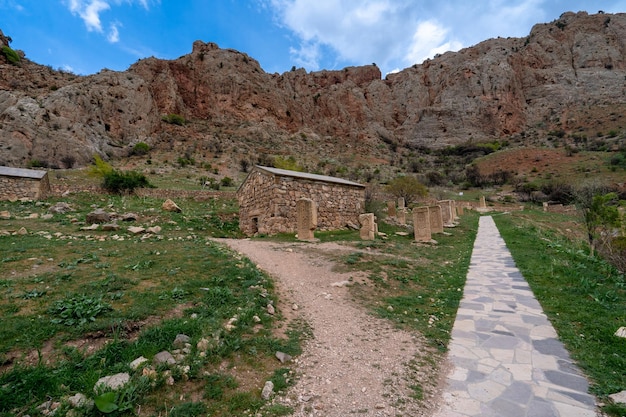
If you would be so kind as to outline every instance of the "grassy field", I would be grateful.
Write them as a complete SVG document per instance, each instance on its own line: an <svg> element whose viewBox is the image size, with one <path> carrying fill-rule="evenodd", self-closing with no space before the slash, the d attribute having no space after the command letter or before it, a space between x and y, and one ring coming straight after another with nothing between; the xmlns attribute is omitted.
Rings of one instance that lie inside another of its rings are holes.
<svg viewBox="0 0 626 417"><path fill-rule="evenodd" d="M626 277L606 262L596 257L589 256L589 251L584 241L568 239L560 225L571 224L571 217L534 210L494 216L498 227L518 267L528 282L567 349L591 381L591 391L603 401L608 401L604 409L607 414L618 417L626 415L626 407L612 404L607 399L608 395L626 389L626 344L624 339L613 336L617 329L626 324Z"/></svg>
<svg viewBox="0 0 626 417"><path fill-rule="evenodd" d="M141 409L141 415L231 415L261 408L260 391L265 381L271 378L277 387L284 387L287 372L273 356L279 350L295 356L300 351L299 339L304 328L286 329L284 338L275 336L277 318L267 313L267 304L275 299L272 280L246 260L208 239L212 236L238 236L235 201L179 202L183 213L171 213L160 210L161 200L130 197L78 194L65 199L75 211L43 219L53 200L41 203L0 202L0 211L9 211L12 219L0 221L0 311L0 416L37 414L35 408L49 399L60 402L60 416L67 410L67 398L78 391L115 409L110 415L126 415ZM177 365L169 368L161 365L132 370L130 384L112 398L94 394L94 384L100 377L130 370L128 363L141 356L151 359L162 350L173 350L173 343L178 333L191 337L191 346ZM87 213L96 206L118 214L134 212L139 219L111 232L81 230ZM134 235L125 230L129 224L162 227L161 233ZM101 415L97 408L84 407L79 415ZM25 234L13 234L23 228ZM267 415L279 415L276 409Z"/></svg>

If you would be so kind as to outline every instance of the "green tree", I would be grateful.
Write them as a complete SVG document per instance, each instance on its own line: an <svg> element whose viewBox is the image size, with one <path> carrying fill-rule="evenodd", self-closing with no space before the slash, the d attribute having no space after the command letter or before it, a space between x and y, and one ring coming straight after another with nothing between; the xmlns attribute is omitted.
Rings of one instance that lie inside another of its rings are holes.
<svg viewBox="0 0 626 417"><path fill-rule="evenodd" d="M387 192L388 192L397 198L403 197L407 206L417 201L421 197L428 195L428 189L413 176L399 176L389 182L386 187Z"/></svg>
<svg viewBox="0 0 626 417"><path fill-rule="evenodd" d="M610 234L610 229L619 227L620 219L618 207L619 201L617 194L609 191L605 185L596 182L586 184L575 191L575 198L576 204L582 215L590 249L592 256L595 252L597 240L603 236Z"/></svg>

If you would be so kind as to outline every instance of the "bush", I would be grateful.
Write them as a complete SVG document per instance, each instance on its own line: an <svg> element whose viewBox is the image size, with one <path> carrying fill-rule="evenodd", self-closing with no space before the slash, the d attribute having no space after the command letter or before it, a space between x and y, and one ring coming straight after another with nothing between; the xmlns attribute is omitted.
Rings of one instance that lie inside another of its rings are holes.
<svg viewBox="0 0 626 417"><path fill-rule="evenodd" d="M176 114L170 114L162 116L162 120L167 123L182 126L187 122L183 116Z"/></svg>
<svg viewBox="0 0 626 417"><path fill-rule="evenodd" d="M19 65L20 61L20 57L18 53L14 50L11 48L7 46L3 46L0 51L1 51L2 55L4 55L8 62L14 65Z"/></svg>
<svg viewBox="0 0 626 417"><path fill-rule="evenodd" d="M228 177L223 177L220 182L221 186L226 187L230 187L232 186L234 182L232 178Z"/></svg>
<svg viewBox="0 0 626 417"><path fill-rule="evenodd" d="M133 171L125 171L113 170L104 175L102 184L103 188L110 192L118 194L131 193L137 188L151 187L151 185L143 174Z"/></svg>
<svg viewBox="0 0 626 417"><path fill-rule="evenodd" d="M130 153L132 155L142 156L147 154L150 150L150 146L144 142L140 142L136 144L135 144Z"/></svg>

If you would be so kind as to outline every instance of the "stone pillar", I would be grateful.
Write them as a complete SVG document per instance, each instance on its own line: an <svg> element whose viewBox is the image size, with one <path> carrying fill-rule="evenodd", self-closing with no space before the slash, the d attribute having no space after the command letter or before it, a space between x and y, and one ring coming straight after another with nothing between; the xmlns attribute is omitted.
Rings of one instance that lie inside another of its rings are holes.
<svg viewBox="0 0 626 417"><path fill-rule="evenodd" d="M297 226L298 240L314 240L314 231L317 226L317 208L314 200L302 198L296 202L297 220Z"/></svg>
<svg viewBox="0 0 626 417"><path fill-rule="evenodd" d="M462 205L458 205L456 206L457 210L457 215L459 216L463 216L464 214L464 207Z"/></svg>
<svg viewBox="0 0 626 417"><path fill-rule="evenodd" d="M420 242L430 242L432 238L431 235L429 208L427 207L415 207L412 212L413 218L413 222L415 237L415 241Z"/></svg>
<svg viewBox="0 0 626 417"><path fill-rule="evenodd" d="M388 202L387 203L387 215L390 217L396 217L396 204L394 201L390 201Z"/></svg>
<svg viewBox="0 0 626 417"><path fill-rule="evenodd" d="M543 208L543 212L547 212L548 210L548 202L543 202L542 204Z"/></svg>
<svg viewBox="0 0 626 417"><path fill-rule="evenodd" d="M451 200L441 200L443 201L438 201L438 205L441 206L442 218L442 219L444 226L448 226L453 224L454 219L452 211L451 202Z"/></svg>
<svg viewBox="0 0 626 417"><path fill-rule="evenodd" d="M485 196L481 196L480 199L479 208L483 208L483 209L487 207L486 204Z"/></svg>
<svg viewBox="0 0 626 417"><path fill-rule="evenodd" d="M405 207L405 199L403 197L399 197L397 201L398 203L398 209L404 209Z"/></svg>
<svg viewBox="0 0 626 417"><path fill-rule="evenodd" d="M442 233L444 232L441 206L437 205L428 207L429 211L429 219L430 223L431 233Z"/></svg>
<svg viewBox="0 0 626 417"><path fill-rule="evenodd" d="M406 223L406 209L404 208L400 208L402 209L398 209L397 214L397 219L399 224L401 225L405 225Z"/></svg>
<svg viewBox="0 0 626 417"><path fill-rule="evenodd" d="M359 221L361 225L360 232L360 238L364 240L374 240L375 236L376 228L377 226L375 222L375 217L374 213L367 213L359 215Z"/></svg>
<svg viewBox="0 0 626 417"><path fill-rule="evenodd" d="M452 217L455 222L459 220L457 209L456 201L454 200L450 200L451 202L451 213Z"/></svg>

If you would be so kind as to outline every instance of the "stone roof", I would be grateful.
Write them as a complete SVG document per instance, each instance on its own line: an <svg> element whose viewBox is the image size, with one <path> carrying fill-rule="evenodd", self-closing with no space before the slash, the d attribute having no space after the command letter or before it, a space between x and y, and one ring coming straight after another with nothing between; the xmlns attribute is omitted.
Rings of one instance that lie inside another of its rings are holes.
<svg viewBox="0 0 626 417"><path fill-rule="evenodd" d="M322 175L301 172L281 169L256 165L255 168L265 171L272 174L280 176L284 176L315 181L340 184L345 185L364 188L366 186L362 184L340 178Z"/></svg>
<svg viewBox="0 0 626 417"><path fill-rule="evenodd" d="M17 168L2 166L0 166L0 176L5 176L27 178L38 179L42 179L47 173L47 171L41 170L36 170Z"/></svg>

